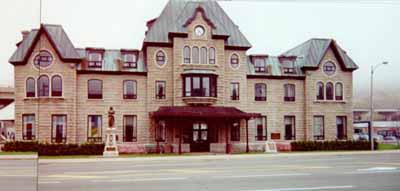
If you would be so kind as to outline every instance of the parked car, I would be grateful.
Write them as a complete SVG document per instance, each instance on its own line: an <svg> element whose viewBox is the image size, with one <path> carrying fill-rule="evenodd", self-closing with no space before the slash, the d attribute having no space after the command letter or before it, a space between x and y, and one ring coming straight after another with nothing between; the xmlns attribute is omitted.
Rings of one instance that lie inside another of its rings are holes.
<svg viewBox="0 0 400 191"><path fill-rule="evenodd" d="M383 140L392 141L397 141L397 138L394 136L387 136L383 138L385 139Z"/></svg>

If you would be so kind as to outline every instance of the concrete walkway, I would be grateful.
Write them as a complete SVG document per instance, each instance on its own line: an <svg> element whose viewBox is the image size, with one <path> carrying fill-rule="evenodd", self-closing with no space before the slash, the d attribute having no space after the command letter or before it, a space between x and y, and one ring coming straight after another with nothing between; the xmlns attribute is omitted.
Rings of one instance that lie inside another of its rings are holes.
<svg viewBox="0 0 400 191"><path fill-rule="evenodd" d="M39 157L35 154L29 154L27 155L0 155L0 160L29 160L36 159Z"/></svg>
<svg viewBox="0 0 400 191"><path fill-rule="evenodd" d="M262 153L252 154L234 154L226 155L228 154L212 155L194 155L172 156L153 156L145 157L147 156L131 157L103 158L102 156L90 158L71 158L67 159L63 158L59 159L40 159L38 163L81 163L104 162L113 162L136 161L170 161L205 160L220 160L241 159L264 158L294 157L301 156L329 156L352 155L368 155L381 154L396 153L400 153L400 150L389 150L387 151L340 151L326 152L298 152L278 153L270 154L272 153L260 154Z"/></svg>

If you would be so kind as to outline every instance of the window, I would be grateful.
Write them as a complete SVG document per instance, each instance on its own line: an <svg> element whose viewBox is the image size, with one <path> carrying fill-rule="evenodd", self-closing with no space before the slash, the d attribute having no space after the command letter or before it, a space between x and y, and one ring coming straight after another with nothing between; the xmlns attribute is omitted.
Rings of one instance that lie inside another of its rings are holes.
<svg viewBox="0 0 400 191"><path fill-rule="evenodd" d="M35 115L33 114L25 114L22 116L23 130L23 140L35 140Z"/></svg>
<svg viewBox="0 0 400 191"><path fill-rule="evenodd" d="M126 68L137 68L137 58L136 54L132 53L124 53L122 54L123 58L123 67Z"/></svg>
<svg viewBox="0 0 400 191"><path fill-rule="evenodd" d="M237 68L239 67L239 58L237 54L232 54L230 60L231 67L236 69Z"/></svg>
<svg viewBox="0 0 400 191"><path fill-rule="evenodd" d="M88 56L88 66L91 68L101 68L102 66L102 61L103 57L102 53L98 52L90 52Z"/></svg>
<svg viewBox="0 0 400 191"><path fill-rule="evenodd" d="M265 60L264 58L256 58L255 61L254 66L255 64L255 72L260 72L264 73L267 72Z"/></svg>
<svg viewBox="0 0 400 191"><path fill-rule="evenodd" d="M53 59L50 53L47 51L42 50L39 54L35 56L34 61L34 63L35 67L39 68L40 67L47 67L52 63Z"/></svg>
<svg viewBox="0 0 400 191"><path fill-rule="evenodd" d="M191 62L191 55L190 57L191 52L190 54L191 51L189 46L185 46L184 49L183 53L184 55L184 63L188 64L189 63Z"/></svg>
<svg viewBox="0 0 400 191"><path fill-rule="evenodd" d="M329 61L325 63L323 67L323 70L325 73L326 74L329 76L333 75L335 73L336 67L334 63L330 61Z"/></svg>
<svg viewBox="0 0 400 191"><path fill-rule="evenodd" d="M184 97L215 97L217 96L216 89L217 88L216 77L212 75L207 76L203 75L194 75L192 76L185 76L184 84L183 86L185 87L183 93Z"/></svg>
<svg viewBox="0 0 400 191"><path fill-rule="evenodd" d="M102 81L100 80L89 80L88 83L88 99L102 99Z"/></svg>
<svg viewBox="0 0 400 191"><path fill-rule="evenodd" d="M314 139L317 140L324 140L324 116L314 116L313 125L313 129Z"/></svg>
<svg viewBox="0 0 400 191"><path fill-rule="evenodd" d="M49 80L48 76L44 75L43 75L38 78L38 96L41 97L45 97L49 96Z"/></svg>
<svg viewBox="0 0 400 191"><path fill-rule="evenodd" d="M284 101L295 101L295 85L293 84L285 84L284 87Z"/></svg>
<svg viewBox="0 0 400 191"><path fill-rule="evenodd" d="M207 64L207 48L206 47L202 47L201 50L201 55L200 60L201 58L200 63L203 64Z"/></svg>
<svg viewBox="0 0 400 191"><path fill-rule="evenodd" d="M158 66L163 66L166 62L165 53L163 51L159 50L156 54L156 62Z"/></svg>
<svg viewBox="0 0 400 191"><path fill-rule="evenodd" d="M336 118L337 134L337 139L339 140L343 140L347 139L347 124L346 126L347 120L346 116L339 116L337 117Z"/></svg>
<svg viewBox="0 0 400 191"><path fill-rule="evenodd" d="M26 97L35 97L35 82L34 78L31 77L27 79L26 82Z"/></svg>
<svg viewBox="0 0 400 191"><path fill-rule="evenodd" d="M88 118L88 142L102 142L102 116L100 115L89 115Z"/></svg>
<svg viewBox="0 0 400 191"><path fill-rule="evenodd" d="M295 71L294 61L292 60L284 60L283 63L283 70L284 74L293 74L297 73Z"/></svg>
<svg viewBox="0 0 400 191"><path fill-rule="evenodd" d="M317 100L324 100L324 84L322 82L318 82L317 85L317 97L316 95Z"/></svg>
<svg viewBox="0 0 400 191"><path fill-rule="evenodd" d="M239 100L240 91L239 88L239 83L237 82L232 82L231 85L231 100Z"/></svg>
<svg viewBox="0 0 400 191"><path fill-rule="evenodd" d="M285 140L295 140L295 116L284 116L285 135Z"/></svg>
<svg viewBox="0 0 400 191"><path fill-rule="evenodd" d="M333 83L329 82L326 84L326 99L329 100L333 100Z"/></svg>
<svg viewBox="0 0 400 191"><path fill-rule="evenodd" d="M123 83L123 98L126 99L136 99L137 97L137 85L136 81L132 80L124 80Z"/></svg>
<svg viewBox="0 0 400 191"><path fill-rule="evenodd" d="M238 120L236 122L235 120L232 124L231 133L231 141L240 141L240 121Z"/></svg>
<svg viewBox="0 0 400 191"><path fill-rule="evenodd" d="M137 141L137 117L134 115L124 115L123 118L123 141L126 142L132 142Z"/></svg>
<svg viewBox="0 0 400 191"><path fill-rule="evenodd" d="M263 117L256 118L255 121L256 129L257 133L256 138L257 141L264 141L268 139L267 126L267 117L265 116L261 116Z"/></svg>
<svg viewBox="0 0 400 191"><path fill-rule="evenodd" d="M335 99L338 100L343 100L343 87L342 83L339 82L335 84Z"/></svg>
<svg viewBox="0 0 400 191"><path fill-rule="evenodd" d="M199 64L199 48L197 47L193 47L192 52L193 50L193 63L195 64Z"/></svg>
<svg viewBox="0 0 400 191"><path fill-rule="evenodd" d="M53 115L52 118L52 135L51 133L52 138L51 139L52 143L66 143L67 133L67 116L65 115Z"/></svg>
<svg viewBox="0 0 400 191"><path fill-rule="evenodd" d="M255 101L266 101L266 84L261 83L257 83L256 85L255 83Z"/></svg>
<svg viewBox="0 0 400 191"><path fill-rule="evenodd" d="M216 56L215 48L211 47L209 50L209 64L215 64L215 54Z"/></svg>
<svg viewBox="0 0 400 191"><path fill-rule="evenodd" d="M166 83L165 81L156 81L156 99L165 99Z"/></svg>
<svg viewBox="0 0 400 191"><path fill-rule="evenodd" d="M156 141L158 142L162 142L166 141L166 122L164 120L160 120L157 125L156 128Z"/></svg>
<svg viewBox="0 0 400 191"><path fill-rule="evenodd" d="M51 95L55 97L59 97L62 96L62 80L61 76L57 75L56 75L52 77L52 81L51 85L52 87L52 91Z"/></svg>

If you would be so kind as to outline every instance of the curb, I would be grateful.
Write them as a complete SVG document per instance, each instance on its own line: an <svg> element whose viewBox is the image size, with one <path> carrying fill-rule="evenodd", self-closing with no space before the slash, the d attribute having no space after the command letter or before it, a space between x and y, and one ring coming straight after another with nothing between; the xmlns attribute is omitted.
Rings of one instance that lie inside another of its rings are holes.
<svg viewBox="0 0 400 191"><path fill-rule="evenodd" d="M263 158L291 157L312 156L323 156L346 155L363 155L386 154L400 154L400 150L393 150L389 151L355 151L333 152L315 152L293 153L255 154L250 154L228 155L225 154L221 155L205 155L183 156L164 156L156 157L158 156L146 157L138 157L126 158L122 157L112 158L104 158L100 157L96 158L87 158L55 159L39 159L39 163L82 163L105 162L140 162L163 161L172 161L195 160L225 160L238 159Z"/></svg>

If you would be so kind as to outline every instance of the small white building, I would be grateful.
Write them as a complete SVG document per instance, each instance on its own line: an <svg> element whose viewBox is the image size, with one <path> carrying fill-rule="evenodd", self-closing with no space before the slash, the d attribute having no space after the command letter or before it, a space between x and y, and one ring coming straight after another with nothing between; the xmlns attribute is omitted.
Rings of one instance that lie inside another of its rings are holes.
<svg viewBox="0 0 400 191"><path fill-rule="evenodd" d="M11 103L0 109L0 141L10 140L14 140L15 138L15 127L14 123L15 119L15 102L11 102Z"/></svg>

